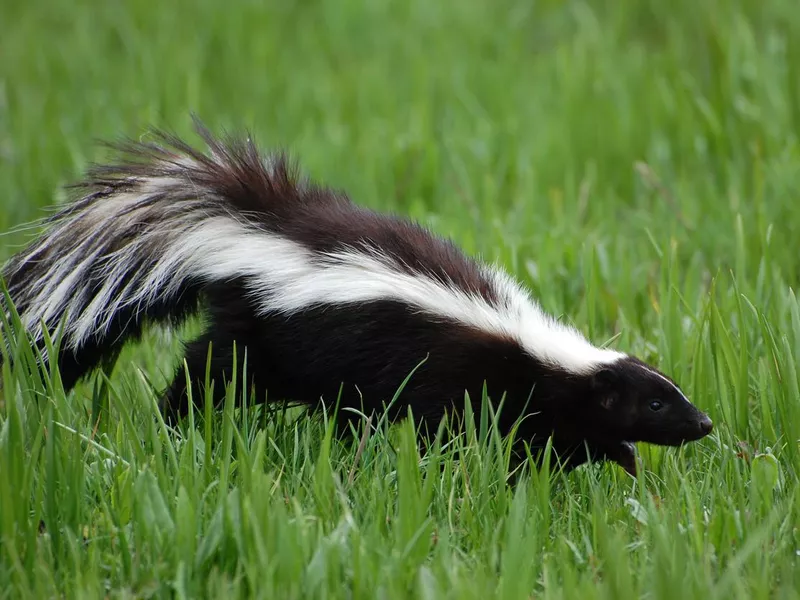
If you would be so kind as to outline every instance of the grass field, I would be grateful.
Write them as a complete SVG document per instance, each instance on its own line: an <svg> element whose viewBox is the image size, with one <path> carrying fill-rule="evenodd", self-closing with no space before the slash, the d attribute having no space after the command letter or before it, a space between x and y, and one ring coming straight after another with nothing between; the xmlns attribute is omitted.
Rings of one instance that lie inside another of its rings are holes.
<svg viewBox="0 0 800 600"><path fill-rule="evenodd" d="M800 275L800 12L791 0L651 0L581 1L467 0L459 2L360 0L288 2L0 0L0 231L10 231L64 198L63 185L79 177L88 162L108 156L95 140L143 135L151 124L189 135L192 110L213 129L250 129L263 147L288 147L310 175L348 191L358 202L414 216L487 260L500 262L532 288L547 309L576 323L592 339L637 354L670 373L717 424L711 437L681 450L639 446L645 469L636 481L612 464L579 469L568 475L531 471L509 486L504 448L480 414L460 445L461 461L450 447L420 457L408 425L376 432L362 449L330 439L323 422L255 412L207 416L175 435L160 422L147 379L159 387L176 364L178 341L155 330L125 352L105 388L96 377L66 396L55 379L36 370L23 343L12 369L5 363L0 401L0 598L88 597L435 598L800 598L800 307L795 291ZM31 234L15 230L0 237L3 260ZM96 424L91 411L106 404L110 412Z"/></svg>

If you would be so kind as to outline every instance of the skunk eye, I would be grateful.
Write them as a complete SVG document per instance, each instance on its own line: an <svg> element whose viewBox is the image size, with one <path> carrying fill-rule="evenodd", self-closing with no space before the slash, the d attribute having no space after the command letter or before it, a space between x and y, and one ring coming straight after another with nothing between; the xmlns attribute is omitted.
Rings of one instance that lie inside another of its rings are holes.
<svg viewBox="0 0 800 600"><path fill-rule="evenodd" d="M660 410L663 406L662 402L658 400L653 400L655 401L650 402L649 407L653 412L656 412Z"/></svg>

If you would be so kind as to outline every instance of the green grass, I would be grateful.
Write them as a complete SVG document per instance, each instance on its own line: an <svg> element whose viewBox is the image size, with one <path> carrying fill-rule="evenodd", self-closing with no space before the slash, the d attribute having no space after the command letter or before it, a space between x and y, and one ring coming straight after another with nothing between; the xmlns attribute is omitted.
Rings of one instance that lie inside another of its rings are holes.
<svg viewBox="0 0 800 600"><path fill-rule="evenodd" d="M671 373L717 424L713 436L681 450L639 447L646 470L635 481L610 464L568 474L529 472L509 487L504 449L481 414L457 447L435 448L420 457L410 427L380 428L362 448L332 440L323 422L257 412L200 416L177 437L160 422L147 381L160 385L176 363L177 341L155 330L127 351L104 387L96 377L66 396L56 379L37 370L25 340L13 350L18 362L4 366L0 408L0 598L253 596L267 598L800 598L800 307L795 292L800 274L800 12L791 0L706 0L526 1L522 0L277 2L0 0L0 232L40 216L91 161L107 157L94 140L141 135L152 124L190 135L190 110L215 129L251 129L263 147L288 147L313 177L347 190L359 203L412 215L490 261L498 261L530 286L548 310L572 320L593 339L637 354ZM4 259L30 235L16 230L0 238ZM109 413L98 422L91 410L108 405Z"/></svg>

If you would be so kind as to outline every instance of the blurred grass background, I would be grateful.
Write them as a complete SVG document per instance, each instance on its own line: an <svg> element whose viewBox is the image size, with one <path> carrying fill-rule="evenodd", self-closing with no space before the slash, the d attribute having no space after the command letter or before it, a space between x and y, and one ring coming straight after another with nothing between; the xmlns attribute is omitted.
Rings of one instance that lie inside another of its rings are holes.
<svg viewBox="0 0 800 600"><path fill-rule="evenodd" d="M401 434L397 456L370 445L362 474L345 487L356 449L319 446L315 433L269 424L266 437L221 419L213 440L201 429L179 442L153 427L148 396L136 375L139 368L155 379L171 370L174 345L153 334L126 353L112 378L112 423L96 436L88 413L94 389L89 383L69 397L21 368L6 373L0 440L1 595L180 596L227 593L288 597L787 597L798 597L800 430L800 310L797 303L800 159L800 12L790 0L576 1L469 0L444 4L417 0L265 2L0 0L0 230L0 259L9 256L32 233L12 230L66 197L62 186L79 178L87 163L108 157L96 141L144 135L151 124L191 137L191 111L216 131L249 129L264 148L288 148L309 175L347 191L357 202L414 216L487 260L498 261L533 288L547 309L572 320L594 339L639 354L670 372L718 425L711 439L680 451L641 448L649 473L636 485L610 467L586 469L551 484L534 476L517 488L502 487L503 471L486 439L474 441L475 458L440 474ZM770 460L750 460L768 448L777 456L778 485L772 486ZM38 521L47 516L48 534L39 536Z"/></svg>

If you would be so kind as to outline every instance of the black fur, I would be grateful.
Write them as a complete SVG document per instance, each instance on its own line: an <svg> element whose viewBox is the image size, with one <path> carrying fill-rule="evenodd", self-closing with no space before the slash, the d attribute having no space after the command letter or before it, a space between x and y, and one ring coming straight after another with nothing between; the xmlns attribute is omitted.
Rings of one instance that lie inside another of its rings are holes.
<svg viewBox="0 0 800 600"><path fill-rule="evenodd" d="M592 379L555 371L529 357L516 343L452 323L434 321L395 301L380 301L354 307L319 307L291 316L274 315L257 318L236 283L208 291L210 320L207 333L187 347L186 360L189 372L197 375L191 392L194 403L201 406L205 393L202 380L211 346L211 377L215 381L213 398L218 404L224 399L224 388L219 384L230 379L236 341L240 375L245 347L248 358L248 389L255 392L255 401L263 401L268 391L270 401L291 400L316 408L323 399L329 406L338 401L341 430L346 432L349 419L359 419L356 413L342 409L353 408L364 414L381 413L407 376L412 374L395 405L390 408L389 419L405 418L409 406L417 422L435 427L443 416L461 411L467 393L478 415L484 387L495 406L505 397L499 421L502 432L508 433L526 405L528 416L522 423L519 438L534 450L543 449L552 434L556 456L573 468L586 460L586 444L592 457L599 460L623 451L619 444L628 438L606 432L590 419L580 418L581 413L592 412ZM188 411L185 377L181 367L165 397L165 411L175 421Z"/></svg>
<svg viewBox="0 0 800 600"><path fill-rule="evenodd" d="M631 357L591 375L575 375L544 365L523 351L516 343L450 322L434 321L398 302L385 301L362 304L358 308L322 306L291 316L257 317L237 284L211 289L208 294L211 318L207 334L187 347L186 360L190 373L204 374L210 341L213 345L211 374L217 383L214 390L215 401L222 401L224 392L218 383L229 378L233 362L233 345L236 341L240 373L244 347L248 356L248 388L255 391L257 401L263 401L267 390L271 401L288 399L314 407L323 399L330 405L338 400L341 408L353 408L365 414L382 411L406 377L413 372L389 418L404 417L409 407L417 420L435 426L446 412L460 411L467 391L477 415L484 387L496 406L502 398L499 426L507 434L521 416L528 415L521 423L518 438L535 450L544 448L551 435L557 457L570 469L588 460L613 460L634 471L631 442L644 441L673 446L700 438L710 432L710 420L687 401L669 381L653 374L651 368ZM186 381L180 370L166 396L165 408L175 420L187 414ZM204 397L201 379L196 380L191 394L196 403ZM647 405L657 398L664 404L657 419ZM339 411L343 422L355 416L352 411Z"/></svg>

